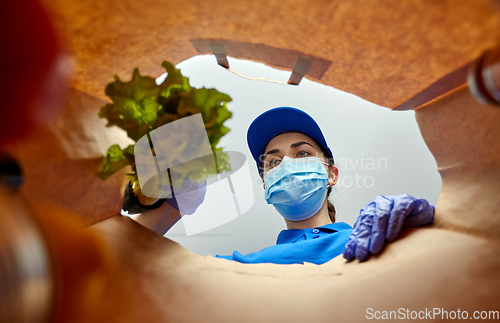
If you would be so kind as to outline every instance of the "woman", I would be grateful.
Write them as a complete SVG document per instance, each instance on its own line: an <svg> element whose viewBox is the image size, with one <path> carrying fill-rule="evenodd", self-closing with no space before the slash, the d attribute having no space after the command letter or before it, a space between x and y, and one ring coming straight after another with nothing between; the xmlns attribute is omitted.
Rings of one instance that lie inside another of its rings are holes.
<svg viewBox="0 0 500 323"><path fill-rule="evenodd" d="M261 178L267 203L273 205L286 222L287 230L282 230L277 239L277 244L247 255L243 255L236 251L232 255L215 257L246 263L265 263L288 264L308 262L322 264L343 253L345 258L349 260L356 258L363 262L370 253L376 254L381 251L385 241L393 241L404 226L411 227L423 225L432 222L434 207L424 200L405 195L386 197L377 197L362 210L353 229L346 222L335 223L335 208L328 198L332 188L338 182L339 170L334 164L334 158L318 125L307 113L293 107L278 107L264 112L253 121L247 132L247 141ZM176 220L164 221L170 225L166 228L156 225L166 217L158 213L152 220L147 221L146 216L137 216L136 220L149 228L156 227L158 233L164 234ZM178 209L175 200L167 199L167 203ZM192 202L198 205L204 198Z"/></svg>

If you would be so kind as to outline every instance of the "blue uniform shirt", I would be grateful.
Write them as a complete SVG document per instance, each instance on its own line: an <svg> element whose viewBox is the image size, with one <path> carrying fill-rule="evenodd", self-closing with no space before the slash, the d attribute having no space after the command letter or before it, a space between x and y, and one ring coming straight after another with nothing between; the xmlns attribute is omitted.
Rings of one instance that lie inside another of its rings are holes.
<svg viewBox="0 0 500 323"><path fill-rule="evenodd" d="M322 264L330 260L343 253L345 245L352 231L352 227L345 223L341 222L326 225L312 229L308 228L304 229L291 229L281 231L277 239L277 244L263 249L259 251L245 255L240 254L238 251L234 251L232 255L225 256L217 255L215 257L231 260L243 263L264 263L287 264L300 264L307 262L317 264Z"/></svg>

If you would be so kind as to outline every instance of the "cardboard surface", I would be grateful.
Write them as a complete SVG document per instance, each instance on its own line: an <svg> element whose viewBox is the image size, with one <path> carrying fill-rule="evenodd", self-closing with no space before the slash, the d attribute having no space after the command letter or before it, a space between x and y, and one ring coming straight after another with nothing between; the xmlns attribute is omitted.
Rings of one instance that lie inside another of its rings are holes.
<svg viewBox="0 0 500 323"><path fill-rule="evenodd" d="M59 117L48 125L40 127L24 139L4 147L5 151L13 157L20 165L24 181L20 192L24 197L32 202L34 208L41 212L45 211L42 202L62 208L79 216L85 225L91 224L119 213L123 204L123 197L127 180L126 173L131 171L129 166L113 175L105 181L101 180L98 175L102 167L102 163L108 149L113 144L119 144L122 149L133 143L122 129L115 127L106 127L107 120L98 118L98 110L107 102L77 90L71 89L68 94L66 102Z"/></svg>
<svg viewBox="0 0 500 323"><path fill-rule="evenodd" d="M164 72L160 65L163 60L179 63L198 54L190 40L217 39L235 44L242 43L240 52L234 55L238 58L255 59L278 68L293 69L293 65L287 64L288 56L275 56L282 51L292 51L333 62L320 80L314 75L305 77L356 95L382 106L393 107L411 97L444 75L467 63L500 40L500 6L489 0L427 1L402 1L395 0L373 1L314 1L302 0L296 1L258 0L250 2L245 1L155 0L109 2L97 0L42 0L51 12L63 40L76 58L77 63L72 85L77 89L105 100L104 88L116 73L122 80L129 80L135 66L145 75L159 76ZM244 49L254 46L255 52Z"/></svg>
<svg viewBox="0 0 500 323"><path fill-rule="evenodd" d="M104 87L115 73L126 80L135 66L144 74L161 75L160 62L165 59L177 63L197 54L189 39L216 38L293 50L334 62L320 81L379 104L392 107L412 96L443 75L469 61L500 38L500 15L489 1L341 1L337 2L281 1L228 2L224 1L124 1L120 2L47 0L62 33L78 62L68 105L54 128L41 129L30 137L6 148L22 165L26 182L20 194L40 221L58 271L53 272L67 289L55 295L54 313L61 313L60 322L168 322L308 322L352 322L366 319L366 310L389 311L405 308L416 311L439 307L449 311L468 310L470 318L474 310L497 311L500 294L499 221L500 110L479 105L463 87L415 112L422 134L436 160L444 182L433 228L408 230L397 242L387 246L381 256L362 264L337 258L323 265L248 265L195 255L174 242L160 236L125 217L113 216L122 202L125 177L120 172L104 183L97 177L99 163L110 143L127 142L125 135L103 125L96 115L102 102ZM60 222L67 210L76 212L88 224L98 222L85 231ZM63 209L52 218L43 214L52 208Z"/></svg>

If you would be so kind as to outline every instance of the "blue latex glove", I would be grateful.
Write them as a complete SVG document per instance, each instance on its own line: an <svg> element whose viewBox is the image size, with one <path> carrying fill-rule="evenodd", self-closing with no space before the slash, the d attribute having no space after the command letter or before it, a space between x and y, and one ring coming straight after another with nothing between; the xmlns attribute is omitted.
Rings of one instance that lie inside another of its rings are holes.
<svg viewBox="0 0 500 323"><path fill-rule="evenodd" d="M204 199L206 192L207 181L205 180L203 183L193 182L187 176L183 183L178 187L174 187L174 198L166 198L165 201L167 203L178 210L184 214L189 215L193 214L202 203Z"/></svg>
<svg viewBox="0 0 500 323"><path fill-rule="evenodd" d="M407 194L395 196L378 196L362 209L347 243L343 254L344 258L348 260L357 259L362 262L368 257L370 253L375 254L379 253L384 245L385 241L391 242L396 239L402 228L422 226L433 221L434 213L434 207L427 200L415 198Z"/></svg>

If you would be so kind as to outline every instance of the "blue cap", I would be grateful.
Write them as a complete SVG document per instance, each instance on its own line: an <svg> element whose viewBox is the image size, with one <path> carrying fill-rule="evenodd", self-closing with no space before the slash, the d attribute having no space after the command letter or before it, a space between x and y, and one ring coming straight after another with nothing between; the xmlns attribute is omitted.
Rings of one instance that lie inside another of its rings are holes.
<svg viewBox="0 0 500 323"><path fill-rule="evenodd" d="M291 107L276 107L264 112L257 117L250 125L247 132L247 142L252 155L257 164L257 168L260 175L262 171L259 167L259 158L264 152L265 147L272 138L284 132L297 132L302 133L314 139L324 148L328 155L333 161L333 154L328 146L320 128L313 118L305 112L299 109Z"/></svg>

